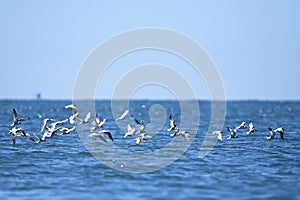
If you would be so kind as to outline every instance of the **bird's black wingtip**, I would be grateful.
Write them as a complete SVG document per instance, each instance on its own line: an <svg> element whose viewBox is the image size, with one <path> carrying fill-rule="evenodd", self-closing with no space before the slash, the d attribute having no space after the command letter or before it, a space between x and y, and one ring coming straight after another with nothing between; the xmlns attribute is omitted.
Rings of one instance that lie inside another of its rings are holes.
<svg viewBox="0 0 300 200"><path fill-rule="evenodd" d="M114 140L114 139L111 133L110 132L106 132L106 133L113 142Z"/></svg>

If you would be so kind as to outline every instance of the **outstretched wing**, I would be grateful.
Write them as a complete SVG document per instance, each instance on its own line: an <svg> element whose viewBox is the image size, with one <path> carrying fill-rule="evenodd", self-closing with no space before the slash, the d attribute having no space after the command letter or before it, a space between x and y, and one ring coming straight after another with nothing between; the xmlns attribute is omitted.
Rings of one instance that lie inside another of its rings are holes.
<svg viewBox="0 0 300 200"><path fill-rule="evenodd" d="M281 128L277 128L277 129L273 131L275 132L279 132L280 134L280 138L283 139L284 139L284 128L280 127Z"/></svg>
<svg viewBox="0 0 300 200"><path fill-rule="evenodd" d="M133 132L134 129L135 131L135 127L130 125L128 122L127 129L128 132Z"/></svg>
<svg viewBox="0 0 300 200"><path fill-rule="evenodd" d="M249 122L249 129L251 132L254 128L254 126L252 122L253 121Z"/></svg>
<svg viewBox="0 0 300 200"><path fill-rule="evenodd" d="M122 114L122 115L117 118L116 121L125 119L129 112L129 109L126 109Z"/></svg>
<svg viewBox="0 0 300 200"><path fill-rule="evenodd" d="M247 128L245 126L246 122L242 122L237 128L238 129L242 129Z"/></svg>
<svg viewBox="0 0 300 200"><path fill-rule="evenodd" d="M218 135L218 140L222 141L222 134L220 133L216 135Z"/></svg>
<svg viewBox="0 0 300 200"><path fill-rule="evenodd" d="M280 132L280 138L283 139L284 139L284 133L282 132Z"/></svg>
<svg viewBox="0 0 300 200"><path fill-rule="evenodd" d="M169 118L170 122L170 126L172 127L176 127L177 126L176 123L171 114L170 114Z"/></svg>
<svg viewBox="0 0 300 200"><path fill-rule="evenodd" d="M104 118L99 124L98 126L101 128L102 128L106 121L106 118Z"/></svg>
<svg viewBox="0 0 300 200"><path fill-rule="evenodd" d="M142 125L142 123L136 119L135 118L135 122L140 125Z"/></svg>
<svg viewBox="0 0 300 200"><path fill-rule="evenodd" d="M16 122L17 122L18 118L18 115L14 107L12 113L13 117L13 121Z"/></svg>
<svg viewBox="0 0 300 200"><path fill-rule="evenodd" d="M109 131L103 130L101 131L99 131L105 134L106 136L107 134L109 138L113 141L114 141L114 140L111 133Z"/></svg>
<svg viewBox="0 0 300 200"><path fill-rule="evenodd" d="M100 138L103 142L107 142L106 138L105 137L101 135L97 135L96 137Z"/></svg>
<svg viewBox="0 0 300 200"><path fill-rule="evenodd" d="M16 131L16 133L21 133L23 135L21 136L26 136L26 135L25 131L21 128L18 128Z"/></svg>
<svg viewBox="0 0 300 200"><path fill-rule="evenodd" d="M29 117L25 117L27 118L19 118L18 121L24 121L32 119Z"/></svg>
<svg viewBox="0 0 300 200"><path fill-rule="evenodd" d="M71 109L73 113L74 114L78 113L76 105L72 104L68 104L70 105L66 105L65 108L67 109Z"/></svg>
<svg viewBox="0 0 300 200"><path fill-rule="evenodd" d="M100 119L98 115L99 114L96 114L95 119L94 119L97 124L101 123L100 122Z"/></svg>
<svg viewBox="0 0 300 200"><path fill-rule="evenodd" d="M91 116L91 112L88 112L85 117L84 122L88 122Z"/></svg>
<svg viewBox="0 0 300 200"><path fill-rule="evenodd" d="M26 137L32 141L35 142L34 138L28 133L26 133Z"/></svg>
<svg viewBox="0 0 300 200"><path fill-rule="evenodd" d="M42 121L42 125L40 129L40 133L41 132L43 131L45 127L47 122L50 118L47 118Z"/></svg>

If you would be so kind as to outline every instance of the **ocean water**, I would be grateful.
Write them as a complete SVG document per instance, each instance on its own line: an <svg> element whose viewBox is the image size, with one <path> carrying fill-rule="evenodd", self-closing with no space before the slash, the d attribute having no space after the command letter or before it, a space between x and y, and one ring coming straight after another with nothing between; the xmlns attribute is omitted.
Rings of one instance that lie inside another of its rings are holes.
<svg viewBox="0 0 300 200"><path fill-rule="evenodd" d="M69 117L71 112L63 107L72 101L1 100L0 109L0 199L149 199L299 199L300 183L300 101L231 101L227 102L225 123L223 129L224 133L222 142L218 141L207 156L199 158L199 151L210 122L211 103L207 101L199 101L200 113L200 121L191 121L189 131L197 131L195 137L186 151L176 160L168 165L148 172L140 173L125 172L128 164L121 163L115 154L110 167L89 152L77 130L69 135L56 135L44 142L37 144L25 138L17 138L17 144L13 145L9 132L12 121L12 108L16 108L21 117L30 116L32 119L17 126L29 133L38 132L43 118L50 117L59 120ZM160 113L161 109L156 112L157 116L163 115L165 119L156 121L163 125L155 135L153 140L149 140L137 146L133 138L124 138L124 133L117 125L112 114L110 101L96 101L96 111L101 118L108 118L104 128L112 133L115 141L105 144L99 140L91 140L91 143L106 148L106 152L113 151L112 144L133 153L145 154L154 152L168 144L173 140L166 131L169 125L168 116L171 112L180 127L180 118L181 112L179 102L175 101L130 101L130 117L145 121L146 125L150 123L149 110L153 105L159 105L165 109L165 113ZM241 121L252 121L258 131L251 135L246 135L247 130L238 130L239 138L230 140L225 139L229 136L226 126L238 126ZM269 126L274 128L285 127L285 139L267 140ZM176 138L179 145L188 142L181 138ZM187 112L194 116L198 114L191 109ZM126 122L120 122L122 124L126 127Z"/></svg>

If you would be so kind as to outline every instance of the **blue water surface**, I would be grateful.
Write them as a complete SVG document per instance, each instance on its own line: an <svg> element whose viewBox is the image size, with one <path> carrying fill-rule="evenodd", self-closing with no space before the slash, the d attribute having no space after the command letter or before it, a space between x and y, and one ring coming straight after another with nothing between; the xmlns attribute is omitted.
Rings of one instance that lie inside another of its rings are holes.
<svg viewBox="0 0 300 200"><path fill-rule="evenodd" d="M200 111L200 121L191 122L191 127L197 130L197 134L188 150L173 163L160 169L145 173L130 173L118 170L107 166L91 155L82 142L76 131L68 135L56 135L44 142L37 144L25 138L18 137L16 145L13 145L9 132L12 121L12 108L16 108L20 116L29 116L33 119L19 124L27 133L38 132L43 118L50 117L58 120L66 118L71 115L71 111L63 107L72 101L0 100L0 199L165 199L299 199L300 183L300 139L299 135L300 109L300 101L233 101L227 102L226 120L223 128L224 134L222 142L218 141L208 155L203 158L198 157L199 151L210 122L211 103L207 101L199 101ZM167 144L172 140L166 130L169 125L168 116L171 112L180 125L180 107L177 101L140 101L130 101L130 116L149 123L149 108L153 105L158 104L165 108L167 114L165 125L155 137L139 146L135 145L133 138L123 138L124 132L120 130L113 119L110 101L96 101L96 110L100 118L107 117L107 122L104 128L110 130L115 139L114 143L131 151L150 152ZM229 136L226 126L238 126L241 121L252 121L258 131L251 135L246 135L247 130L238 130L239 138L230 140L225 139ZM267 140L269 126L274 128L285 127L285 139ZM195 114L194 110L190 110L190 114ZM182 137L182 143L186 142Z"/></svg>

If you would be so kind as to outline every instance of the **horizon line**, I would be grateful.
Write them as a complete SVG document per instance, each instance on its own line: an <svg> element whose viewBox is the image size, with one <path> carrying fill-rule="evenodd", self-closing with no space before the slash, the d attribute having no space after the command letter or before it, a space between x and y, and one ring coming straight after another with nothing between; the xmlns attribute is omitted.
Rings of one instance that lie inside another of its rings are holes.
<svg viewBox="0 0 300 200"><path fill-rule="evenodd" d="M248 98L250 99L244 98L226 98L225 100L221 99L214 99L214 100L206 98L199 98L195 99L189 98L180 99L172 98L132 98L128 100L139 101L186 101L190 101L194 100L201 101L300 101L300 99L294 98L281 98L283 99L275 98ZM0 98L0 101L113 101L111 100L118 101L127 101L128 99L121 99L102 98L86 99L82 99L62 98Z"/></svg>

